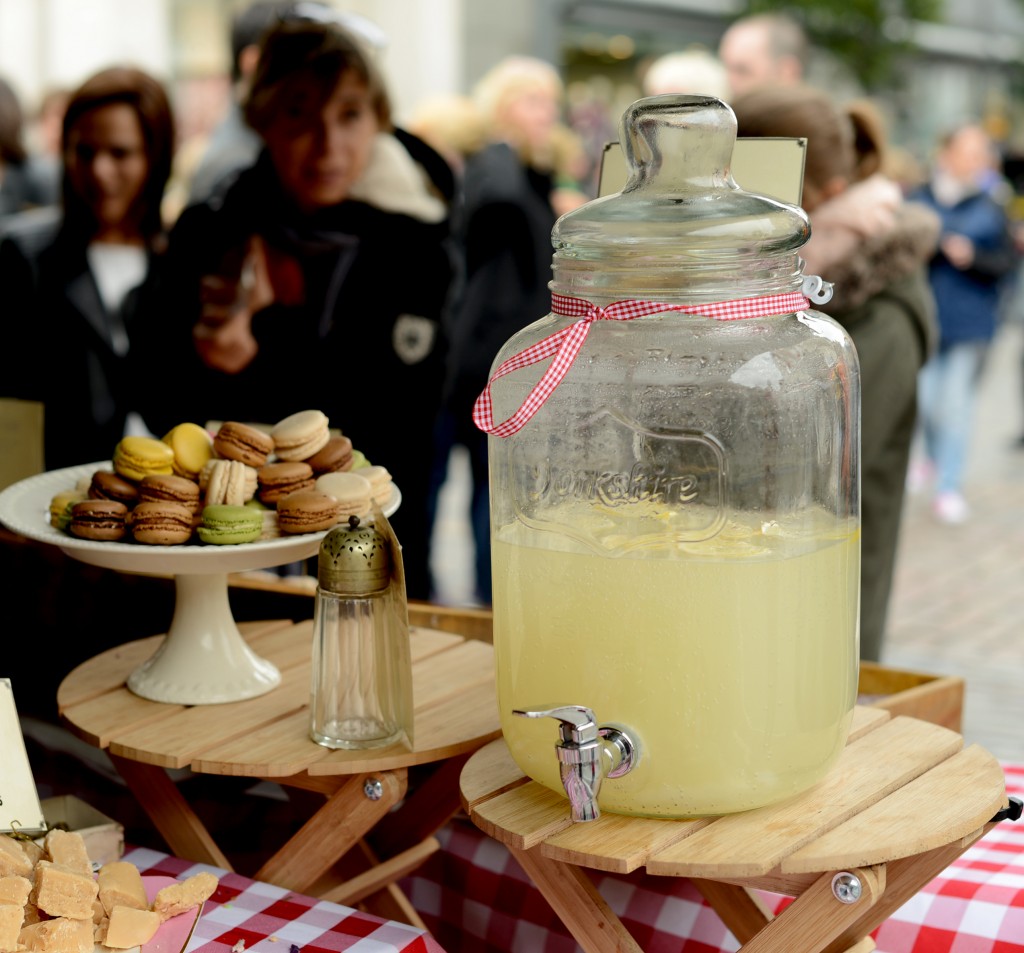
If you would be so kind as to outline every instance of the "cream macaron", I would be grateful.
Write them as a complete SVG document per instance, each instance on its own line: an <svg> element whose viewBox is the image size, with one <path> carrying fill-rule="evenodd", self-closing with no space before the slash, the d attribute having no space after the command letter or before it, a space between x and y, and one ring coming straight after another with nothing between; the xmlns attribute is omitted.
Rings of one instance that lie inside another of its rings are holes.
<svg viewBox="0 0 1024 953"><path fill-rule="evenodd" d="M320 410L306 410L291 415L279 421L270 431L274 444L274 452L281 461L304 461L311 457L324 447L330 438L328 417Z"/></svg>
<svg viewBox="0 0 1024 953"><path fill-rule="evenodd" d="M204 469L205 479L205 505L223 505L240 506L253 498L257 489L257 470L237 460L216 459L210 462L208 470Z"/></svg>
<svg viewBox="0 0 1024 953"><path fill-rule="evenodd" d="M359 469L358 475L369 481L371 489L371 496L378 505L383 506L390 500L392 491L392 477L389 471L382 465L370 465Z"/></svg>
<svg viewBox="0 0 1024 953"><path fill-rule="evenodd" d="M341 508L341 517L352 515L364 516L371 511L372 486L366 478L350 471L338 471L321 475L315 482L315 489L337 500Z"/></svg>

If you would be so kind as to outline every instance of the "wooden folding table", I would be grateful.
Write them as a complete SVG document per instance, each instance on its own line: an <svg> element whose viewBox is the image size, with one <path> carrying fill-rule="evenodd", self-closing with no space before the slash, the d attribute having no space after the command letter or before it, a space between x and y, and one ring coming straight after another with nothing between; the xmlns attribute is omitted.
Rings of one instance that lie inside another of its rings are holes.
<svg viewBox="0 0 1024 953"><path fill-rule="evenodd" d="M858 707L848 744L833 770L815 788L783 803L714 819L664 820L603 814L597 821L571 824L566 798L523 776L500 739L471 756L460 778L463 806L480 829L506 845L587 953L637 953L641 949L594 887L584 868L627 873L644 866L649 874L690 877L748 953L862 953L875 949L869 933L988 830L996 814L1008 806L1003 772L995 758L976 744L964 749L962 736L946 728L879 709ZM769 890L796 898L774 919L755 890Z"/></svg>
<svg viewBox="0 0 1024 953"><path fill-rule="evenodd" d="M230 860L166 772L184 767L198 773L253 777L324 795L322 807L251 876L303 893L350 905L360 902L380 915L422 925L394 883L438 847L432 835L459 807L458 775L470 753L500 735L493 672L493 650L489 644L446 632L413 627L411 637L415 723L412 750L400 745L365 751L331 751L312 742L308 736L312 621L244 622L238 627L254 651L280 668L283 682L269 693L240 702L187 706L148 701L126 688L127 675L155 652L162 635L140 640L106 651L78 666L63 680L58 692L58 711L74 733L107 752L174 855L232 870ZM431 776L407 795L409 767L435 764ZM363 839L374 832L374 851Z"/></svg>

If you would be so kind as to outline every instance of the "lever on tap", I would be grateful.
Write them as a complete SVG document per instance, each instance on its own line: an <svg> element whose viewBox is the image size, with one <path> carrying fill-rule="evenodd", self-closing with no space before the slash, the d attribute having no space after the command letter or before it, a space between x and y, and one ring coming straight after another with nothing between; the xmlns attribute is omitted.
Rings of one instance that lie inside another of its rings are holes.
<svg viewBox="0 0 1024 953"><path fill-rule="evenodd" d="M589 821L601 816L597 801L605 777L616 778L628 773L636 764L639 758L639 747L625 730L614 726L598 726L593 711L583 706L565 705L536 710L515 709L513 713L520 716L534 718L553 717L559 722L560 741L555 745L562 783L570 802L573 821Z"/></svg>

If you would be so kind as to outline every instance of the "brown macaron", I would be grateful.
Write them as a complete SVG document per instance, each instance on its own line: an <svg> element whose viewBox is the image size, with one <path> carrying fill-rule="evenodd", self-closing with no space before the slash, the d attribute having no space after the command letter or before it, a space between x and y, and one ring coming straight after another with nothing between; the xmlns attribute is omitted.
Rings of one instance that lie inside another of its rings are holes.
<svg viewBox="0 0 1024 953"><path fill-rule="evenodd" d="M174 475L152 475L144 478L140 483L138 489L140 502L169 502L187 506L193 513L200 509L200 491L198 483L183 477Z"/></svg>
<svg viewBox="0 0 1024 953"><path fill-rule="evenodd" d="M318 476L324 473L350 470L353 460L353 445L351 440L343 435L338 435L330 438L324 447L306 461L312 467L314 474Z"/></svg>
<svg viewBox="0 0 1024 953"><path fill-rule="evenodd" d="M124 504L117 501L92 499L73 504L69 526L70 532L77 537L87 540L106 541L120 541L126 536L126 520L129 510Z"/></svg>
<svg viewBox="0 0 1024 953"><path fill-rule="evenodd" d="M288 534L301 534L328 530L339 522L341 515L341 505L332 497L316 490L301 490L282 497L277 503L277 519L279 531Z"/></svg>
<svg viewBox="0 0 1024 953"><path fill-rule="evenodd" d="M269 506L274 506L282 497L302 489L311 489L314 484L314 476L312 468L304 461L281 461L267 464L257 471L258 490L257 494L259 501Z"/></svg>
<svg viewBox="0 0 1024 953"><path fill-rule="evenodd" d="M128 524L136 542L151 545L176 545L185 543L191 538L193 531L193 509L189 506L178 503L163 501L140 502L129 515Z"/></svg>
<svg viewBox="0 0 1024 953"><path fill-rule="evenodd" d="M236 460L258 469L265 464L269 455L274 449L274 441L271 436L255 427L234 421L225 421L220 427L213 441L214 450L224 459Z"/></svg>
<svg viewBox="0 0 1024 953"><path fill-rule="evenodd" d="M139 500L139 491L136 484L112 472L101 470L95 472L92 476L87 496L91 499L117 501L129 508L133 507Z"/></svg>

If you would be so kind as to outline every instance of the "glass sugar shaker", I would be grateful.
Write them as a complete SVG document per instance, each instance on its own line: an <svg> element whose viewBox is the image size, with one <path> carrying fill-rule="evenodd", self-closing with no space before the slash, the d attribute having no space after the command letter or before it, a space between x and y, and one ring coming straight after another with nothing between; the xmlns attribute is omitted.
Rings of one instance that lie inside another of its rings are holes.
<svg viewBox="0 0 1024 953"><path fill-rule="evenodd" d="M361 749L387 746L403 736L402 706L403 664L408 665L408 655L399 644L402 634L388 606L388 593L391 586L393 562L387 538L371 524L362 524L358 516L351 516L347 525L336 526L322 539L318 560L318 582L314 613L310 738L325 747L337 749Z"/></svg>

